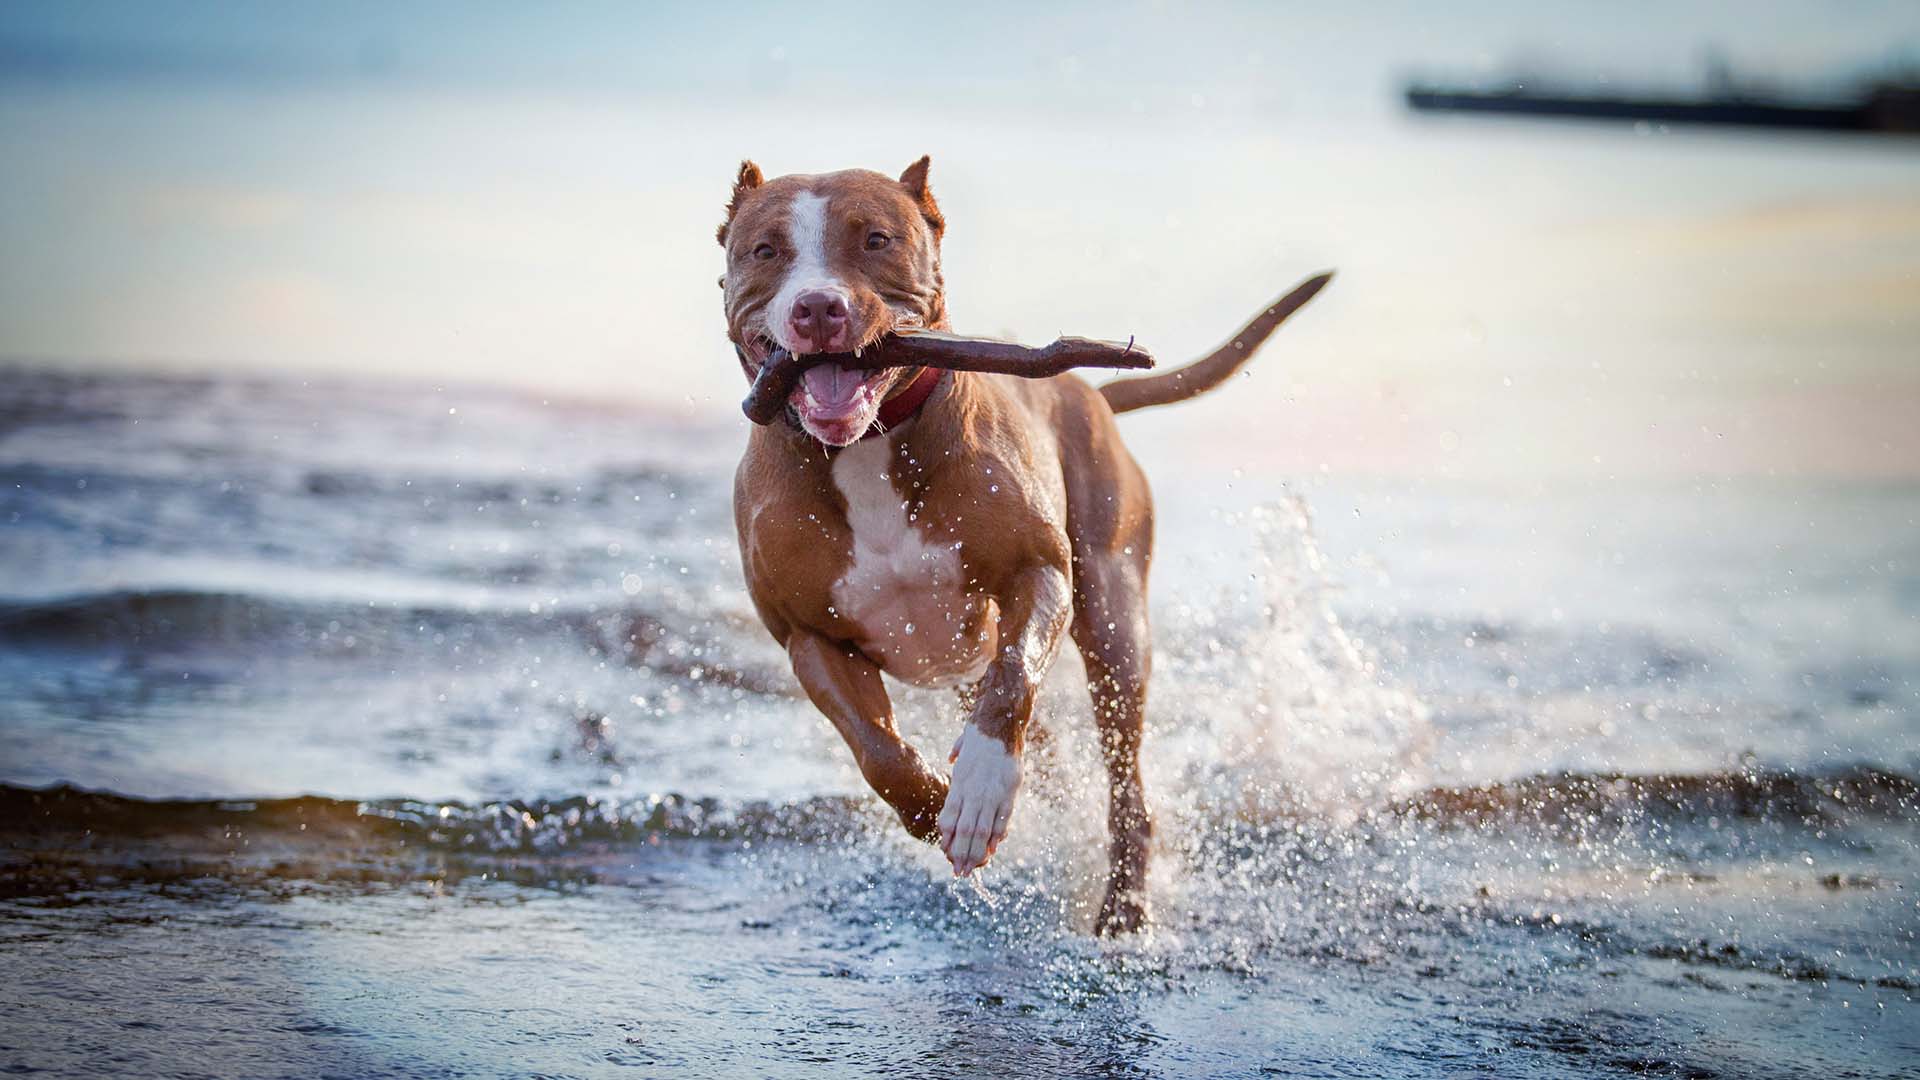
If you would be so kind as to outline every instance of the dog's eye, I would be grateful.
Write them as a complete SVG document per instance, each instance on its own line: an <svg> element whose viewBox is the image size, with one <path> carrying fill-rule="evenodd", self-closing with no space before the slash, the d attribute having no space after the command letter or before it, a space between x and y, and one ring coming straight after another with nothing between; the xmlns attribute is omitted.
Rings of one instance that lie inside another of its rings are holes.
<svg viewBox="0 0 1920 1080"><path fill-rule="evenodd" d="M770 260L776 257L777 253L776 249L770 244L766 243L762 243L757 246L753 252L754 257L762 261Z"/></svg>
<svg viewBox="0 0 1920 1080"><path fill-rule="evenodd" d="M870 251L876 251L884 249L889 246L891 239L885 232L875 231L870 233L866 239L866 249Z"/></svg>

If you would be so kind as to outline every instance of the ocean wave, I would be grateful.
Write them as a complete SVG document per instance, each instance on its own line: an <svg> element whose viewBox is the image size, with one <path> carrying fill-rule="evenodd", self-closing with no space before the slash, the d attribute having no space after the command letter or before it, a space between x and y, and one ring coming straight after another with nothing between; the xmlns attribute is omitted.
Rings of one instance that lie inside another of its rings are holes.
<svg viewBox="0 0 1920 1080"><path fill-rule="evenodd" d="M64 786L40 789L0 784L0 815L14 834L82 832L91 837L135 839L221 829L223 833L336 835L397 841L437 851L561 855L588 845L621 846L669 839L820 842L843 839L888 820L884 807L871 797L820 795L784 802L659 793L633 797L588 796L467 802L406 799L353 800L310 796L268 799L153 800ZM1884 769L1861 765L1822 771L1757 770L1669 776L1553 775L1483 786L1435 789L1385 805L1375 814L1413 824L1471 828L1564 822L1631 821L1646 825L1763 822L1770 826L1815 829L1862 821L1920 822L1920 779ZM1834 878L1827 888L1865 887L1851 879Z"/></svg>
<svg viewBox="0 0 1920 1080"><path fill-rule="evenodd" d="M586 464L572 470L529 475L444 465L437 470L411 465L315 465L301 461L232 453L237 462L210 475L207 460L225 458L230 450L162 439L142 454L108 453L89 440L77 440L64 457L41 447L0 447L0 476L38 517L57 520L63 511L110 498L151 503L158 497L189 501L211 520L229 519L258 526L258 516L269 511L285 516L350 510L397 523L444 520L479 507L549 516L561 509L593 514L609 509L658 508L667 501L687 500L686 505L722 505L725 499L711 491L721 478L684 471L654 461ZM642 514L621 519L630 528L667 532L678 526L672 515Z"/></svg>
<svg viewBox="0 0 1920 1080"><path fill-rule="evenodd" d="M1868 817L1904 819L1920 818L1920 782L1904 773L1863 765L1816 771L1754 769L1692 774L1643 775L1559 773L1485 785L1433 789L1395 805L1394 813L1461 827L1516 823L1589 831L1636 821L1695 822L1757 820L1814 827Z"/></svg>
<svg viewBox="0 0 1920 1080"><path fill-rule="evenodd" d="M620 799L591 796L467 803L405 799L359 800L309 796L262 799L145 799L66 786L38 789L0 784L0 811L17 846L31 848L34 840L77 832L99 840L163 840L215 832L226 840L245 836L255 841L289 838L395 843L450 853L564 855L583 847L646 844L666 839L723 841L758 840L821 842L845 838L879 818L869 800L842 796L815 796L787 802L691 797L670 793Z"/></svg>
<svg viewBox="0 0 1920 1080"><path fill-rule="evenodd" d="M1841 968L1828 961L1796 951L1760 948L1729 940L1712 940L1697 937L1683 940L1660 942L1632 947L1630 952L1650 959L1671 961L1685 967L1717 969L1731 973L1769 976L1793 982L1842 983L1857 986L1913 992L1920 989L1920 981L1903 975L1869 974Z"/></svg>
<svg viewBox="0 0 1920 1080"><path fill-rule="evenodd" d="M324 625L329 608L238 593L165 588L161 589L115 589L48 599L0 601L0 640L10 644L67 647L171 644L177 646L198 642L243 641L255 642L296 631L316 618Z"/></svg>
<svg viewBox="0 0 1920 1080"><path fill-rule="evenodd" d="M354 603L326 599L178 588L105 590L49 599L0 600L0 644L24 648L67 650L123 649L148 654L230 648L254 655L294 649L306 654L342 654L361 659L374 655L436 656L453 645L497 644L506 649L532 638L562 639L585 652L688 681L721 685L761 695L791 697L796 692L784 672L719 661L720 652L672 612L625 606L516 604Z"/></svg>

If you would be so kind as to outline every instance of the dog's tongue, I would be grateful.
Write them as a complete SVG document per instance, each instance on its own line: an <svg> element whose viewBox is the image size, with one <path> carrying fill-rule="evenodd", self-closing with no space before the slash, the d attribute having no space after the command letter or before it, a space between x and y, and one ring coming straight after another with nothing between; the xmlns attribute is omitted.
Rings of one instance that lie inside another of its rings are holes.
<svg viewBox="0 0 1920 1080"><path fill-rule="evenodd" d="M803 376L803 384L806 391L819 405L832 409L842 409L854 405L866 373L856 370L845 370L839 364L825 363L808 369Z"/></svg>

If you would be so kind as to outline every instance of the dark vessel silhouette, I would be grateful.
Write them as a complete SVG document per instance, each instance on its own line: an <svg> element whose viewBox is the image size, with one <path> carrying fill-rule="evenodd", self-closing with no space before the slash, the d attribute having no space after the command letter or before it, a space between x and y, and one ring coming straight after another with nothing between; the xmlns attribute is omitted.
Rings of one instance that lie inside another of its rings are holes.
<svg viewBox="0 0 1920 1080"><path fill-rule="evenodd" d="M1648 95L1591 95L1537 88L1519 80L1502 89L1454 88L1417 82L1406 89L1407 104L1416 111L1481 113L1564 118L1625 120L1643 123L1708 125L1779 129L1909 135L1920 134L1920 84L1876 84L1853 99L1821 101L1736 92L1728 89L1696 97Z"/></svg>

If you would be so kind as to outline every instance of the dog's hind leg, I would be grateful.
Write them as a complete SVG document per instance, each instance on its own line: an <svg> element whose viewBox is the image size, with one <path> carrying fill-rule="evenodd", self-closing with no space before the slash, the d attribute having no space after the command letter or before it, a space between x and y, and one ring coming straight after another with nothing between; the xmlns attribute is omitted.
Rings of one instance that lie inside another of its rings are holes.
<svg viewBox="0 0 1920 1080"><path fill-rule="evenodd" d="M890 703L878 666L851 646L799 629L788 636L787 649L792 668L810 700L836 727L852 751L865 780L893 808L911 835L933 843L939 839L937 820L947 795L947 784L896 731Z"/></svg>
<svg viewBox="0 0 1920 1080"><path fill-rule="evenodd" d="M1139 758L1144 722L1145 696L1151 660L1145 596L1150 526L1136 544L1119 553L1086 553L1076 565L1073 637L1083 656L1109 784L1110 881L1094 929L1101 936L1137 931L1146 919L1146 874L1152 827L1145 800Z"/></svg>

